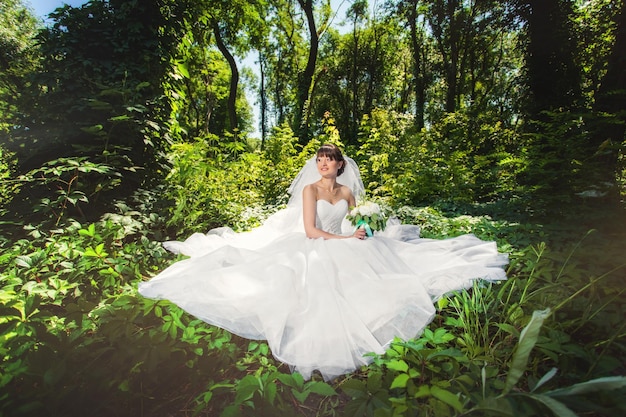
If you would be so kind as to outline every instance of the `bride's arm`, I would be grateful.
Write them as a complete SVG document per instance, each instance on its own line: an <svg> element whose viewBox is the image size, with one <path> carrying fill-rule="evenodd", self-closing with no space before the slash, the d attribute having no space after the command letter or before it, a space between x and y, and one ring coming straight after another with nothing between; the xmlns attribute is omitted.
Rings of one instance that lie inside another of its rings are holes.
<svg viewBox="0 0 626 417"><path fill-rule="evenodd" d="M361 229L357 230L353 235L347 236L332 234L324 231L316 227L316 221L315 223L317 204L316 193L313 185L306 185L303 190L303 220L305 232L307 237L310 238L339 239L350 238L354 237L361 238L364 233ZM354 196L349 201L350 206L354 204Z"/></svg>

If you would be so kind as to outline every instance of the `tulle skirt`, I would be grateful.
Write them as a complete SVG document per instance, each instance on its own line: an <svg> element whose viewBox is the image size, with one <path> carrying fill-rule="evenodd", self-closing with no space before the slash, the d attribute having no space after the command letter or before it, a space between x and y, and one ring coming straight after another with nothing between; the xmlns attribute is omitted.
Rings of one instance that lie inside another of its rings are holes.
<svg viewBox="0 0 626 417"><path fill-rule="evenodd" d="M139 291L145 297L170 300L194 316L245 338L266 340L274 356L308 379L316 369L327 380L352 371L371 362L371 353L382 354L395 337L409 339L418 336L435 314L433 301L449 292L469 287L476 278L494 281L506 279L503 268L507 261L507 256L498 253L495 243L482 241L471 234L444 240L422 239L402 233L395 237L391 227L388 233L364 240L350 239L327 240L307 238L302 232L291 232L283 235L264 232L233 233L228 229L221 229L208 234L196 234L172 249L192 256L170 266L151 280L140 284Z"/></svg>

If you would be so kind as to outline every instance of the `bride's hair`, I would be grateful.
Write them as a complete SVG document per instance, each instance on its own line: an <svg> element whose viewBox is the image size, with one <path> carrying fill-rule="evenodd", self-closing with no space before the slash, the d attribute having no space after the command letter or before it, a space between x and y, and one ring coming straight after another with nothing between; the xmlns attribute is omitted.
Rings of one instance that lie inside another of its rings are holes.
<svg viewBox="0 0 626 417"><path fill-rule="evenodd" d="M327 157L333 160L342 162L342 165L337 172L337 176L339 176L344 172L346 164L345 160L340 149L336 145L332 144L324 144L318 149L317 153L317 157Z"/></svg>

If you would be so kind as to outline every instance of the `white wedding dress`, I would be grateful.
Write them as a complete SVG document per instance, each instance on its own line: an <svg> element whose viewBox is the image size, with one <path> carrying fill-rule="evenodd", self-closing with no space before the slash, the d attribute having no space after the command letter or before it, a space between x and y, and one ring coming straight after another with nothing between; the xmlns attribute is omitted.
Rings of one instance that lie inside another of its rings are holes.
<svg viewBox="0 0 626 417"><path fill-rule="evenodd" d="M274 357L308 379L316 369L327 380L352 371L372 360L366 353L383 353L394 337L408 339L418 336L435 314L433 301L449 292L469 287L475 279L494 281L506 279L504 268L508 256L498 253L495 243L482 241L471 234L444 240L420 239L418 226L390 224L385 231L365 240L351 239L308 239L296 218L302 212L295 206L291 205L272 217L262 226L249 232L236 233L225 227L204 234L196 233L184 242L166 242L167 249L191 256L172 265L150 280L139 285L139 293L145 297L169 300L196 317L246 338L267 340ZM317 203L317 226L335 234L352 232L345 220L349 204L343 199L335 205L321 199Z"/></svg>

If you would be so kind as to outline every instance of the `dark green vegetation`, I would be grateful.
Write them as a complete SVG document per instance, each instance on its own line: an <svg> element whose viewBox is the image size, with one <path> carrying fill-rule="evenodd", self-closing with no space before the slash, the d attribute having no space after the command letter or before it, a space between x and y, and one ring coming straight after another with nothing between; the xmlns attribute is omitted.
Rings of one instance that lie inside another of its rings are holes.
<svg viewBox="0 0 626 417"><path fill-rule="evenodd" d="M339 20L324 1L92 0L80 8L58 8L49 27L40 27L19 0L4 0L0 9L0 416L167 416L171 415L244 416L612 416L626 413L626 379L624 162L626 17L625 1L388 1L372 11L364 1L352 2L340 32L329 25ZM264 342L243 340L193 318L167 302L138 298L135 286L177 260L158 243L225 224L241 231L254 226L285 202L288 183L320 142L339 142L359 164L369 194L387 204L405 222L421 225L425 237L443 238L469 232L497 242L501 251L510 253L509 280L499 285L482 285L439 301L437 318L419 338L395 343L368 367L332 382L304 381L272 358ZM253 138L251 110L242 87L258 91L261 138ZM260 74L239 73L236 58L247 54L258 55Z"/></svg>

